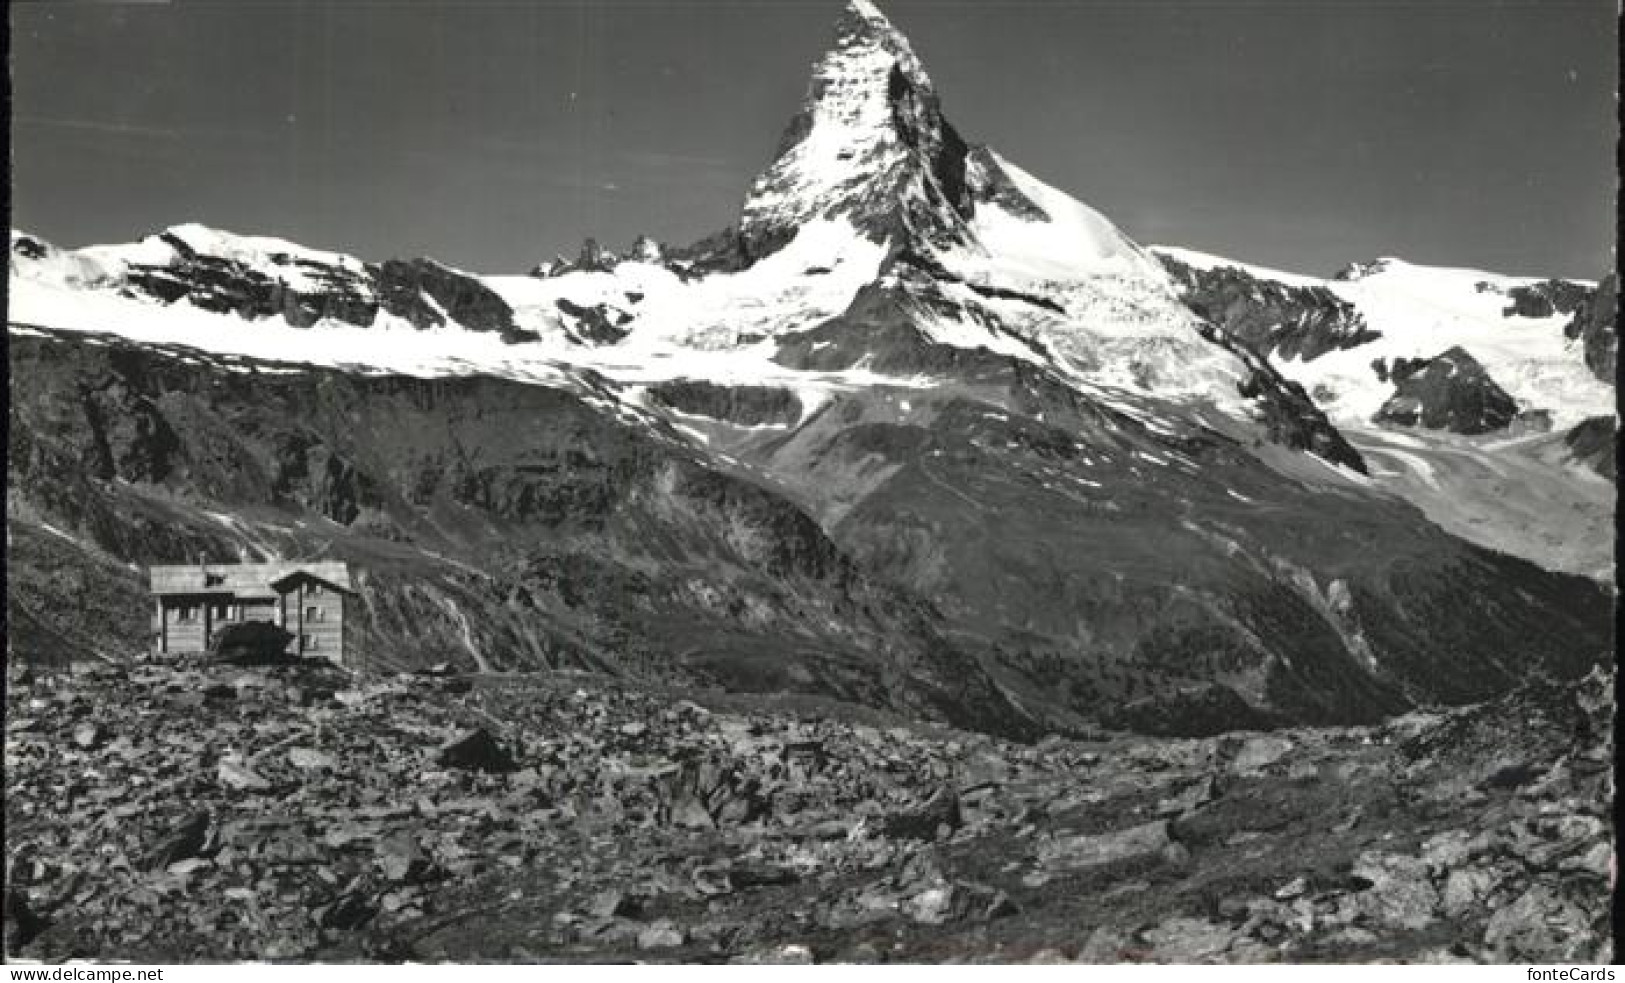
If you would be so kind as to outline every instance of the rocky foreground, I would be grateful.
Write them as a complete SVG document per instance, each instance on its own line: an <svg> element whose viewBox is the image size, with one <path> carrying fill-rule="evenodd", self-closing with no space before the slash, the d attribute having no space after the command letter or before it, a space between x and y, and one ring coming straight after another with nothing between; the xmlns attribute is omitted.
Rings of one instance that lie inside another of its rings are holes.
<svg viewBox="0 0 1625 983"><path fill-rule="evenodd" d="M230 668L141 664L47 677L14 676L6 697L7 956L53 960L76 957L163 962L248 960L665 961L1425 961L1589 962L1608 959L1613 676L1598 672L1577 683L1533 682L1507 699L1442 714L1413 714L1381 726L1166 740L1123 736L1022 746L828 704L661 693L583 674L473 678L428 674L362 680L330 667Z"/></svg>

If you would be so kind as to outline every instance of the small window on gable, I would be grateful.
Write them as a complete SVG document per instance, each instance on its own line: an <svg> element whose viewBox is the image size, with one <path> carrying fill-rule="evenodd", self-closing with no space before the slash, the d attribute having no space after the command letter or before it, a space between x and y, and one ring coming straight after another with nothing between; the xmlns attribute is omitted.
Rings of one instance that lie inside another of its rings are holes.
<svg viewBox="0 0 1625 983"><path fill-rule="evenodd" d="M205 573L205 587L211 587L223 585L226 577L222 574L210 573Z"/></svg>
<svg viewBox="0 0 1625 983"><path fill-rule="evenodd" d="M321 585L314 583L310 583L307 588L307 594L310 596L319 596L323 593Z"/></svg>

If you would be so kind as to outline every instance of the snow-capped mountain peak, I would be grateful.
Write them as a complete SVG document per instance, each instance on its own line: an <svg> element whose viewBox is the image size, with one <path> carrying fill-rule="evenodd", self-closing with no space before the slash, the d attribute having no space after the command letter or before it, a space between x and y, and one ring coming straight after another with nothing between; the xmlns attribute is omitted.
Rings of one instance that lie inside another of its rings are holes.
<svg viewBox="0 0 1625 983"><path fill-rule="evenodd" d="M755 258L780 248L799 226L813 219L844 217L874 239L888 238L904 231L922 232L932 239L952 234L971 206L965 182L965 162L969 148L943 116L933 84L905 36L871 3L853 0L836 24L834 45L816 62L803 104L787 128L774 161L755 179L744 206L740 230L748 254Z"/></svg>
<svg viewBox="0 0 1625 983"><path fill-rule="evenodd" d="M908 41L871 2L853 0L836 24L832 46L815 64L806 97L776 156L751 187L735 235L667 253L649 243L625 256L598 255L550 268L546 277L473 277L423 261L372 264L283 242L185 225L122 247L92 247L73 254L99 271L100 300L118 308L136 300L154 331L175 341L175 326L204 314L256 322L262 334L276 318L295 328L465 328L524 344L501 361L586 363L613 376L658 371L736 375L744 359L759 373L780 339L838 316L895 261L915 266L934 302L907 308L929 342L1043 363L1088 384L1233 405L1248 367L1203 339L1165 271L1104 217L983 147L969 145L946 119L930 77ZM57 279L50 290L33 292L22 307L37 323L132 321L89 313L76 284ZM444 360L469 361L452 349L474 342L446 337ZM30 260L24 280L48 272ZM695 352L724 356L696 366Z"/></svg>

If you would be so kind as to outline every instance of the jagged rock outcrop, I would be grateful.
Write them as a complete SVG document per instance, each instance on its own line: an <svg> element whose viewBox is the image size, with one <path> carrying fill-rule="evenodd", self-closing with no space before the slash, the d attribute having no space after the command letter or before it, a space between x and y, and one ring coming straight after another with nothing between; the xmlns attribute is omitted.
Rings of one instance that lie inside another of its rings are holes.
<svg viewBox="0 0 1625 983"><path fill-rule="evenodd" d="M30 260L38 260L43 259L50 253L50 247L41 239L12 229L11 238L11 252L17 256Z"/></svg>
<svg viewBox="0 0 1625 983"><path fill-rule="evenodd" d="M515 324L511 307L501 297L474 278L429 259L421 258L410 260L393 259L369 268L382 307L420 330L447 326L449 320L470 331L498 333L510 343L529 339Z"/></svg>
<svg viewBox="0 0 1625 983"><path fill-rule="evenodd" d="M1250 375L1240 383L1240 392L1258 407L1265 431L1270 440L1291 448L1308 451L1332 463L1342 465L1362 474L1367 473L1367 467L1361 455L1331 423L1299 384L1287 379L1264 357L1211 324L1204 324L1200 330L1204 337L1237 355L1250 368Z"/></svg>
<svg viewBox="0 0 1625 983"><path fill-rule="evenodd" d="M200 251L175 231L160 233L158 240L173 250L174 258L166 264L131 263L124 275L127 289L138 291L167 304L185 301L204 310L232 314L246 319L281 318L296 327L309 327L325 317L360 326L372 324L380 307L371 283L362 272L283 253L268 255L268 269L257 268L236 258L219 256Z"/></svg>
<svg viewBox="0 0 1625 983"><path fill-rule="evenodd" d="M626 255L627 259L639 262L657 264L663 261L664 253L664 247L650 236L640 235L634 241Z"/></svg>
<svg viewBox="0 0 1625 983"><path fill-rule="evenodd" d="M1340 281L1357 281L1366 277L1381 273L1390 268L1395 263L1392 258L1383 257L1367 261L1357 261L1351 262L1334 274L1332 279Z"/></svg>
<svg viewBox="0 0 1625 983"><path fill-rule="evenodd" d="M625 254L618 254L601 246L596 239L587 238L574 259L560 255L551 260L536 265L530 272L531 276L542 278L556 277L578 272L613 272L616 266L625 260L658 265L666 262L668 248L647 235L639 235Z"/></svg>
<svg viewBox="0 0 1625 983"><path fill-rule="evenodd" d="M555 303L560 312L570 318L574 328L573 334L581 340L593 345L610 345L624 339L628 333L627 324L633 319L629 313L605 303L600 303L589 306L578 304L566 298L560 298Z"/></svg>
<svg viewBox="0 0 1625 983"><path fill-rule="evenodd" d="M1417 426L1466 434L1480 434L1506 428L1518 414L1518 405L1467 351L1457 346L1429 360L1400 360L1385 370L1395 386L1395 394L1383 405L1374 418L1375 422L1410 427Z"/></svg>
<svg viewBox="0 0 1625 983"><path fill-rule="evenodd" d="M1574 319L1565 327L1565 336L1582 344L1586 364L1599 379L1610 384L1616 382L1617 362L1618 275L1610 273L1599 285L1595 293L1576 308Z"/></svg>
<svg viewBox="0 0 1625 983"><path fill-rule="evenodd" d="M1601 476L1613 481L1617 480L1617 465L1618 423L1614 416L1588 418L1570 429L1564 436L1564 442L1573 458L1585 465Z"/></svg>
<svg viewBox="0 0 1625 983"><path fill-rule="evenodd" d="M1566 280L1550 279L1537 283L1515 286L1505 292L1511 303L1503 312L1507 317L1543 318L1572 313L1589 301L1594 292L1592 288ZM1481 283L1480 288L1484 289L1489 285Z"/></svg>
<svg viewBox="0 0 1625 983"><path fill-rule="evenodd" d="M1325 287L1292 285L1259 277L1235 267L1197 268L1163 252L1156 257L1171 274L1185 303L1198 315L1256 351L1271 358L1311 360L1330 351L1353 348L1381 337L1380 333L1370 328L1355 307Z"/></svg>

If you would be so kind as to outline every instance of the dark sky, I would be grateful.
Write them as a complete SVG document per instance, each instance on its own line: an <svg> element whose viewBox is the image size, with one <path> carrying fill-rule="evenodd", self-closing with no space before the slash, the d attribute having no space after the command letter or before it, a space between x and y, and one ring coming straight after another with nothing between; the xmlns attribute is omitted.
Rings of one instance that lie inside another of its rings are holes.
<svg viewBox="0 0 1625 983"><path fill-rule="evenodd" d="M484 272L520 271L590 235L619 248L641 232L684 243L727 224L801 98L810 64L826 45L841 0L592 0L588 2L157 2L13 3L14 223L65 246L127 240L187 220L381 258L423 254ZM1514 272L1597 276L1613 263L1616 7L1608 0L1020 0L880 0L925 62L958 129L1104 212L1139 241L1180 244L1311 273L1380 255Z"/></svg>

